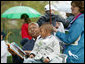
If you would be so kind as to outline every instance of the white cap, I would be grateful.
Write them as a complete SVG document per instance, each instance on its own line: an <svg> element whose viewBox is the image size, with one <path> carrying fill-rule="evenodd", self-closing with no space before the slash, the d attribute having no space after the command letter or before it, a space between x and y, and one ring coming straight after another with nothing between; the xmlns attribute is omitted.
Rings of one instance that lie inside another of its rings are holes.
<svg viewBox="0 0 85 64"><path fill-rule="evenodd" d="M50 10L49 8L49 4L48 3L45 7L45 11ZM52 4L51 6L51 10L55 10L54 6Z"/></svg>

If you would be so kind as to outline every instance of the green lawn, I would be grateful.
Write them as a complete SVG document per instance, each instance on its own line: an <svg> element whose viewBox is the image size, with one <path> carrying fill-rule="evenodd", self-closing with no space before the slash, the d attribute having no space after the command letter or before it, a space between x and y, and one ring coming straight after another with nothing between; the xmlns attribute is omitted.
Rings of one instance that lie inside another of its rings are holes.
<svg viewBox="0 0 85 64"><path fill-rule="evenodd" d="M8 56L7 59L7 63L12 63L12 56Z"/></svg>
<svg viewBox="0 0 85 64"><path fill-rule="evenodd" d="M21 37L20 31L22 30L18 29L10 29L9 31L8 29L6 33L9 34L7 33L12 32L8 37L8 39L7 39L10 43L13 42L17 43L22 49L22 46L20 45ZM7 63L12 63L12 56L8 56L7 59Z"/></svg>

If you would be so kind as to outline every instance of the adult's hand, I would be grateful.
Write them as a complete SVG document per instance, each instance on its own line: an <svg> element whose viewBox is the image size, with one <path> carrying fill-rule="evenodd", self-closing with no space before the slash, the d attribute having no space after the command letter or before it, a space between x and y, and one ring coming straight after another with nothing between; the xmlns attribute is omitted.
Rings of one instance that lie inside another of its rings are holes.
<svg viewBox="0 0 85 64"><path fill-rule="evenodd" d="M23 51L27 54L25 55L28 56L29 58L29 56L31 52L32 51Z"/></svg>
<svg viewBox="0 0 85 64"><path fill-rule="evenodd" d="M34 58L35 57L32 53L29 57L30 58Z"/></svg>
<svg viewBox="0 0 85 64"><path fill-rule="evenodd" d="M57 31L56 27L53 27L53 32L57 32Z"/></svg>
<svg viewBox="0 0 85 64"><path fill-rule="evenodd" d="M61 23L57 21L56 24L55 28L56 27L57 30L59 28L60 24Z"/></svg>
<svg viewBox="0 0 85 64"><path fill-rule="evenodd" d="M46 58L42 61L45 63L49 63L50 61L50 59Z"/></svg>

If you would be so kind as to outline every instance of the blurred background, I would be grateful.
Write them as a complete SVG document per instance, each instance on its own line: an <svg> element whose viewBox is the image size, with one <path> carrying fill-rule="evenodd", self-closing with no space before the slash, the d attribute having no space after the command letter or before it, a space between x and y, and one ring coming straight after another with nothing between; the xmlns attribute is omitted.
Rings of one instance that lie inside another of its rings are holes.
<svg viewBox="0 0 85 64"><path fill-rule="evenodd" d="M18 19L11 19L1 18L1 31L4 31L6 34L10 32L12 33L9 35L8 40L9 42L13 42L14 41L18 43L18 41L19 43L21 39L20 30L21 32L21 27L23 23L20 19L16 20ZM3 13L8 9L15 6L28 6L33 8L43 15L44 13L44 6L49 2L41 1L1 1L1 15ZM39 19L37 18L31 18L32 21L35 22Z"/></svg>

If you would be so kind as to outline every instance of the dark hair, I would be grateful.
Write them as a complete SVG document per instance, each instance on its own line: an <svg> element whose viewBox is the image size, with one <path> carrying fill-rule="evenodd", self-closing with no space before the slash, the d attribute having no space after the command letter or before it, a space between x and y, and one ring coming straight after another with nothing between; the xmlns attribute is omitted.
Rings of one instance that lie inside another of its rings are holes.
<svg viewBox="0 0 85 64"><path fill-rule="evenodd" d="M5 38L6 34L3 32L1 32L1 35L3 36L3 40Z"/></svg>
<svg viewBox="0 0 85 64"><path fill-rule="evenodd" d="M76 6L80 8L80 12L83 13L84 13L84 1L72 1L71 5L74 3Z"/></svg>
<svg viewBox="0 0 85 64"><path fill-rule="evenodd" d="M26 14L22 14L21 17L21 19L24 19L25 23L28 23L32 20L30 20L28 15Z"/></svg>

